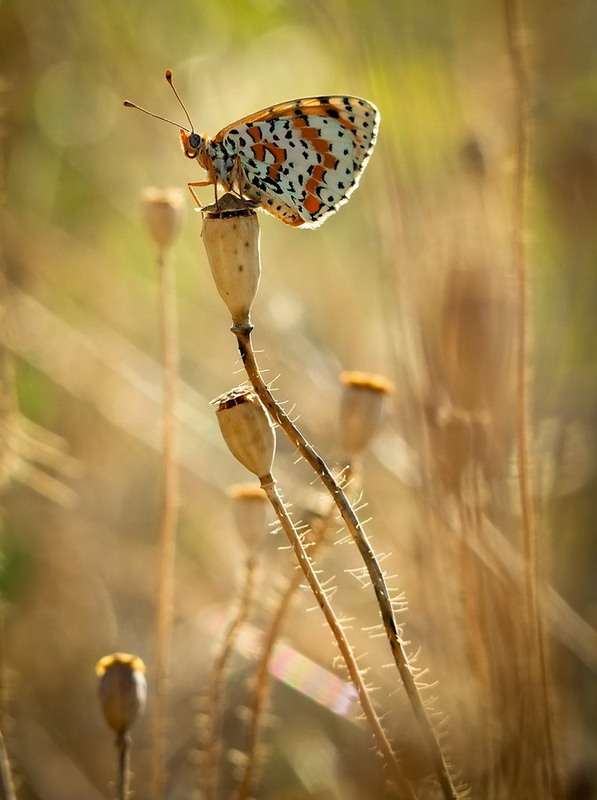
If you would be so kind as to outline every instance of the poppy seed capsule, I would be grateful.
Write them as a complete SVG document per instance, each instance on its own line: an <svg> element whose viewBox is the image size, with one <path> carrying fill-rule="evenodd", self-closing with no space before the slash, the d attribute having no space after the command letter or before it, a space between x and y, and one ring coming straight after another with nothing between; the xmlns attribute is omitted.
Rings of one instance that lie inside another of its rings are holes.
<svg viewBox="0 0 597 800"><path fill-rule="evenodd" d="M238 534L249 551L258 551L264 544L268 532L267 517L267 510L270 505L266 494L262 488L253 484L239 484L229 488L228 493L233 501L232 509Z"/></svg>
<svg viewBox="0 0 597 800"><path fill-rule="evenodd" d="M213 401L216 406L217 417L221 432L226 443L233 456L250 471L261 479L270 475L275 451L275 435L270 418L260 400L253 391L245 387L239 387Z"/></svg>
<svg viewBox="0 0 597 800"><path fill-rule="evenodd" d="M368 445L378 428L380 421L385 397L393 391L391 383L381 376L360 372L344 372L340 377L344 387L340 409L340 431L341 443L346 453L352 456L358 454Z"/></svg>
<svg viewBox="0 0 597 800"><path fill-rule="evenodd" d="M228 307L234 323L240 323L248 321L252 304L257 291L261 272L260 255L260 230L256 214L243 209L245 213L228 217L206 216L203 223L202 236L210 267L218 292Z"/></svg>
<svg viewBox="0 0 597 800"><path fill-rule="evenodd" d="M182 193L177 189L167 189L161 190L154 188L147 188L143 196L144 202L145 220L150 234L155 243L160 250L165 250L169 248L181 229L184 207Z"/></svg>
<svg viewBox="0 0 597 800"><path fill-rule="evenodd" d="M126 732L133 724L138 714L142 712L145 706L147 690L145 675L145 665L139 657L123 653L116 653L101 658L96 665L96 673L99 678L98 692L101 706L105 719L114 732L120 735Z"/></svg>

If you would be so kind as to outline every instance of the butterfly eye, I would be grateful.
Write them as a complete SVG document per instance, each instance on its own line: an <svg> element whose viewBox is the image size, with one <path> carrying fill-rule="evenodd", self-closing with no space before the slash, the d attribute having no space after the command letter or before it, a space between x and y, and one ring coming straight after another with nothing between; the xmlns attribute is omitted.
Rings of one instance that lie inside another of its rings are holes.
<svg viewBox="0 0 597 800"><path fill-rule="evenodd" d="M201 136L195 132L189 133L181 129L180 133L182 149L186 157L192 159L197 157L203 140Z"/></svg>

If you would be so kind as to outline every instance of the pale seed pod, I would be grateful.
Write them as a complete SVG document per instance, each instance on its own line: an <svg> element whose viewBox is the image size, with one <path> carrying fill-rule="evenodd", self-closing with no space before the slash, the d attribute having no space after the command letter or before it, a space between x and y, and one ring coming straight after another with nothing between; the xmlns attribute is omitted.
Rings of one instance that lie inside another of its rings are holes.
<svg viewBox="0 0 597 800"><path fill-rule="evenodd" d="M145 665L139 657L129 654L119 653L101 657L96 666L96 673L99 679L98 691L101 708L107 722L114 732L121 735L128 731L138 715L145 707L147 688L145 676Z"/></svg>
<svg viewBox="0 0 597 800"><path fill-rule="evenodd" d="M256 214L245 207L240 207L225 217L223 213L215 214L206 213L203 224L202 236L210 267L218 292L228 307L234 323L246 323L249 319L251 307L258 288L261 270L260 253L260 231ZM219 200L219 208L225 206L228 195Z"/></svg>
<svg viewBox="0 0 597 800"><path fill-rule="evenodd" d="M239 536L249 551L257 551L263 546L268 532L267 517L267 510L270 506L266 494L262 488L253 484L239 484L229 488L228 493L233 501L232 508L236 526Z"/></svg>
<svg viewBox="0 0 597 800"><path fill-rule="evenodd" d="M275 436L271 420L264 407L254 391L246 387L239 387L221 396L212 402L216 405L217 419L224 439L233 456L250 471L261 479L270 476L275 452Z"/></svg>
<svg viewBox="0 0 597 800"><path fill-rule="evenodd" d="M347 454L353 456L358 454L368 445L378 428L385 399L393 390L392 384L382 376L361 372L344 372L340 377L344 387L340 408L340 434L341 444Z"/></svg>
<svg viewBox="0 0 597 800"><path fill-rule="evenodd" d="M181 229L184 210L183 196L180 190L174 188L161 190L156 188L147 188L143 194L145 219L149 232L159 250L165 250L169 248Z"/></svg>

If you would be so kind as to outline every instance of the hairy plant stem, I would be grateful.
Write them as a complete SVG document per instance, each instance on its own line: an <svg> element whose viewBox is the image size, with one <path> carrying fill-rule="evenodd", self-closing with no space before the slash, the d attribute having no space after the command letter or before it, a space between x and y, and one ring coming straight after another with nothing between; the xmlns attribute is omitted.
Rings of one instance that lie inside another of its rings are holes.
<svg viewBox="0 0 597 800"><path fill-rule="evenodd" d="M275 400L262 377L256 361L251 339L252 325L248 320L233 324L231 330L235 334L245 370L252 385L267 410L320 478L336 505L360 553L372 583L391 651L440 786L445 800L456 800L457 796L442 752L434 732L416 683L394 615L391 600L382 571L364 530L342 488L322 459Z"/></svg>
<svg viewBox="0 0 597 800"><path fill-rule="evenodd" d="M238 635L251 610L256 582L258 558L251 553L247 558L245 566L245 575L239 596L237 609L224 634L221 647L214 661L211 684L209 693L207 717L208 732L205 750L204 800L215 800L218 796L218 787L219 765L222 740L221 741L222 701L226 667Z"/></svg>
<svg viewBox="0 0 597 800"><path fill-rule="evenodd" d="M271 475L261 477L261 483L287 536L301 568L333 634L345 663L351 680L356 688L364 714L375 738L376 743L399 790L406 800L416 800L416 796L393 751L370 698L360 670L350 645L314 570L308 555L286 509L282 498Z"/></svg>
<svg viewBox="0 0 597 800"><path fill-rule="evenodd" d="M246 758L246 765L237 791L236 800L246 800L252 795L259 765L257 752L263 716L267 705L270 676L269 666L276 642L280 635L285 621L304 576L299 571L295 571L283 590L274 614L265 633L254 678L250 716L246 734L244 751ZM311 559L324 542L334 515L335 506L332 502L321 524L317 526L316 538L310 550ZM349 467L344 479L346 484L350 479L351 468Z"/></svg>
<svg viewBox="0 0 597 800"><path fill-rule="evenodd" d="M152 720L152 769L151 792L152 800L162 800L165 783L166 712L170 665L169 657L173 610L173 577L178 506L178 469L176 461L176 409L178 398L178 370L179 354L173 266L163 249L158 255L159 285L159 308L163 371L161 503L159 526L159 546L156 597L155 642L155 696Z"/></svg>

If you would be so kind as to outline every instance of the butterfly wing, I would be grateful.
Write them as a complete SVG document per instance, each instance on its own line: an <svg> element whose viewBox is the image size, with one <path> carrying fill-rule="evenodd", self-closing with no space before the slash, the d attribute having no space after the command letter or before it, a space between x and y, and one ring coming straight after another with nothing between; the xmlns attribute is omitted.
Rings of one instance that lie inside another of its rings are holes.
<svg viewBox="0 0 597 800"><path fill-rule="evenodd" d="M372 104L359 98L343 96L305 98L276 105L258 112L235 123L220 131L213 141L222 145L227 153L235 153L239 158L243 177L242 194L276 217L293 226L315 227L347 201L357 185L374 146L379 122L379 113Z"/></svg>

